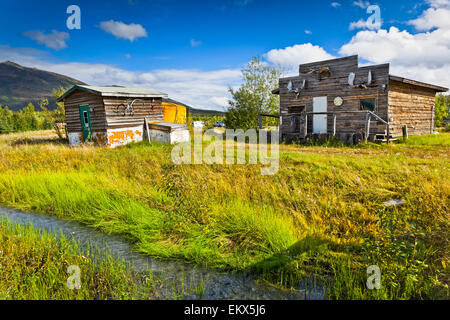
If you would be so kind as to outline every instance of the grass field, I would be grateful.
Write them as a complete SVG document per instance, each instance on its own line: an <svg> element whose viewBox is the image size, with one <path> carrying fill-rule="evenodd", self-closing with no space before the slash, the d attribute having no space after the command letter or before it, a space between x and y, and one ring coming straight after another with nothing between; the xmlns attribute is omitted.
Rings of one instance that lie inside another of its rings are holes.
<svg viewBox="0 0 450 320"><path fill-rule="evenodd" d="M122 264L109 257L105 257L100 261L94 261L79 249L76 243L68 240L62 236L58 237L34 229L30 226L22 226L11 223L6 220L0 220L0 300L62 300L129 299L144 298L138 295L138 277ZM77 266L80 271L80 277L79 288L74 287L75 281L68 281L74 286L70 289L67 282L71 276L75 276L75 269L69 269L70 266Z"/></svg>
<svg viewBox="0 0 450 320"><path fill-rule="evenodd" d="M405 143L387 146L367 145L356 147L337 147L280 145L280 170L276 176L262 176L259 165L173 165L170 156L172 146L150 145L145 142L112 150L90 146L71 148L57 140L50 131L0 136L0 203L21 209L35 211L81 222L109 233L120 234L132 240L141 252L164 258L175 258L225 269L259 273L262 279L287 288L304 276L314 275L330 281L333 285L329 297L337 299L448 299L449 295L450 134L412 138ZM367 290L367 267L371 265L379 265L382 275L381 290ZM383 202L396 199L405 201L401 207L384 207Z"/></svg>

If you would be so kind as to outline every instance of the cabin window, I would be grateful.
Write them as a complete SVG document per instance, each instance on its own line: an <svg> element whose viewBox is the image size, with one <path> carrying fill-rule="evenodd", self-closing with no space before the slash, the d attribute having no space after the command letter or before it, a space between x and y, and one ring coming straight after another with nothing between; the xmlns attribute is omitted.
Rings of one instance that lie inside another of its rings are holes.
<svg viewBox="0 0 450 320"><path fill-rule="evenodd" d="M294 107L289 107L288 109L288 113L291 114L300 114L304 112L305 110L305 106L292 106Z"/></svg>
<svg viewBox="0 0 450 320"><path fill-rule="evenodd" d="M360 102L360 108L361 110L365 110L374 112L376 108L376 100L374 99L361 99Z"/></svg>
<svg viewBox="0 0 450 320"><path fill-rule="evenodd" d="M88 115L87 111L85 111L83 112L84 122L85 126L89 126Z"/></svg>

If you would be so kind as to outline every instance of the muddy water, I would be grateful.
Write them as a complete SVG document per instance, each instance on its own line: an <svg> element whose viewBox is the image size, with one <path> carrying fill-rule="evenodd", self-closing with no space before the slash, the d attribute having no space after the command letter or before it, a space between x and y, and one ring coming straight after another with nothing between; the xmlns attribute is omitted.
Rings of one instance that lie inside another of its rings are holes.
<svg viewBox="0 0 450 320"><path fill-rule="evenodd" d="M313 300L324 299L325 291L323 286L312 281L303 281L295 291L279 289L257 281L253 276L236 273L222 272L204 267L190 265L179 261L163 260L150 257L135 251L133 245L123 238L106 234L90 227L85 226L73 221L62 220L55 217L0 207L0 219L5 217L12 222L23 225L27 224L46 231L50 233L63 234L69 239L75 240L82 249L89 249L97 255L107 254L125 261L133 269L138 272L151 272L154 279L158 281L158 297L165 299L173 299L175 291L178 298L180 293L184 299L204 299L209 300L222 299L263 300L267 299L282 300L302 300L306 299Z"/></svg>

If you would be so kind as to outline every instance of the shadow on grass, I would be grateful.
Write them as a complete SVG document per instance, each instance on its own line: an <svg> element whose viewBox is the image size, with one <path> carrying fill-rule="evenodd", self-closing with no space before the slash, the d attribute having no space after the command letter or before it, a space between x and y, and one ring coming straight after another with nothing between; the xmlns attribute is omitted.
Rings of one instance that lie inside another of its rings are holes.
<svg viewBox="0 0 450 320"><path fill-rule="evenodd" d="M345 257L351 249L347 246L341 245L320 237L308 236L299 241L287 249L255 263L244 270L248 274L257 274L264 280L286 289L291 288L298 290L305 290L305 294L310 296L310 298L326 298L328 289L333 282L333 278L334 274L333 267L342 262L336 257Z"/></svg>
<svg viewBox="0 0 450 320"><path fill-rule="evenodd" d="M23 138L12 141L11 144L12 146L29 145L68 145L68 141L64 139L56 138L50 138L52 137L47 138L43 137L44 138Z"/></svg>

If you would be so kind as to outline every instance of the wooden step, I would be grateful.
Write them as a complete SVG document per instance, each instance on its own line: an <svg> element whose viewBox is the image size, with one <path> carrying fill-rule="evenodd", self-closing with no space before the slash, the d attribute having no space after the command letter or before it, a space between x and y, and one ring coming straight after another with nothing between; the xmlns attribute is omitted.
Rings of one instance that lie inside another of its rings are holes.
<svg viewBox="0 0 450 320"><path fill-rule="evenodd" d="M385 137L385 139L376 139L375 142L378 143L388 142L388 141ZM389 142L394 142L400 140L396 138L392 138L388 140L390 141Z"/></svg>

